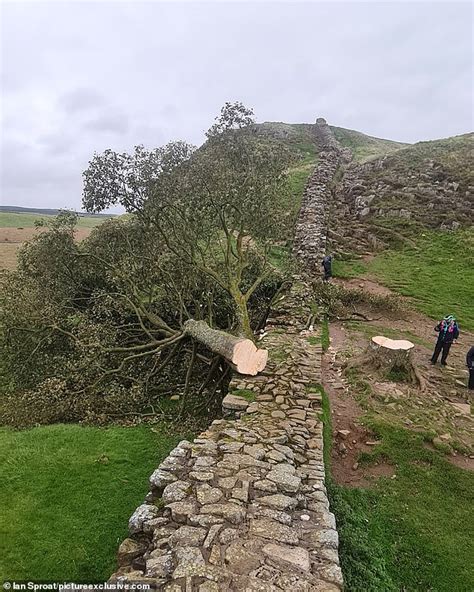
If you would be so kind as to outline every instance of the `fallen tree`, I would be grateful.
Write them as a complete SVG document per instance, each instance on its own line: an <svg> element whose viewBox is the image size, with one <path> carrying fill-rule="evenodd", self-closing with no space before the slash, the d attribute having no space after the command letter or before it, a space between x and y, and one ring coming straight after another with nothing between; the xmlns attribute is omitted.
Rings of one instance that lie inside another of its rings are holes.
<svg viewBox="0 0 474 592"><path fill-rule="evenodd" d="M268 351L257 348L252 340L236 337L225 332L213 329L204 321L198 321L190 319L184 325L185 333L204 345L214 353L219 355L226 359L237 372L246 375L256 375L265 368L268 357Z"/></svg>
<svg viewBox="0 0 474 592"><path fill-rule="evenodd" d="M251 118L242 106L227 105L202 150L195 152L181 142L150 152L139 148L132 157L108 152L93 158L85 175L84 206L97 211L114 203L121 203L131 215L103 222L81 243L74 242L75 216L67 212L50 221L46 229L20 250L18 269L0 278L0 356L10 379L11 411L21 413L31 422L92 420L136 414L153 415L167 397L180 398L190 411L203 401L218 408L232 369L253 375L265 368L267 353L255 347L253 333L283 279L268 262L268 253L275 241L280 243L292 222L285 215L286 184L284 171L288 161L283 153L263 143L252 133Z"/></svg>

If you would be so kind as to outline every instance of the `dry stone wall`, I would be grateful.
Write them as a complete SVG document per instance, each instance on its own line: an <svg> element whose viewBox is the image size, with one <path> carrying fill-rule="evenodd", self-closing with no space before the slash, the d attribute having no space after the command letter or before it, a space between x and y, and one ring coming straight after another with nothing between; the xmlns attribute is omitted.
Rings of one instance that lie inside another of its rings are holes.
<svg viewBox="0 0 474 592"><path fill-rule="evenodd" d="M221 591L262 592L336 592L342 590L343 582L338 556L338 537L334 515L330 511L325 484L320 383L322 350L316 334L306 329L311 299L309 282L296 277L291 288L274 306L260 343L269 350L269 362L264 372L254 378L234 376L223 404L224 418L216 421L193 442L182 441L157 468L150 477L150 492L128 521L130 536L120 544L117 569L110 582L148 584L151 588L168 592L217 592ZM336 159L321 157L326 163L318 174L327 186L337 165L337 150L331 148L325 153L335 155ZM325 225L317 223L302 210L301 237L321 232ZM311 262L321 244L321 237L314 237L314 246L310 240L311 257L302 260ZM299 254L305 255L302 241Z"/></svg>
<svg viewBox="0 0 474 592"><path fill-rule="evenodd" d="M328 219L333 190L333 180L340 166L349 161L351 157L350 151L341 147L330 128L324 119L319 118L314 127L315 140L320 149L318 165L308 179L303 195L302 204L296 226L294 242L294 254L302 262L307 273L318 273L321 269L321 262L327 248L327 235Z"/></svg>

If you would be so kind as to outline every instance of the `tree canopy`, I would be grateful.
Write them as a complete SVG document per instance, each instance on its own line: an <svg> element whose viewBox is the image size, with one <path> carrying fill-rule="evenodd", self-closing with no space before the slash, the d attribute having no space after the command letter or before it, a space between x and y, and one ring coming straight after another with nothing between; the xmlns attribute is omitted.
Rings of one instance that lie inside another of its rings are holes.
<svg viewBox="0 0 474 592"><path fill-rule="evenodd" d="M128 215L101 224L80 244L74 240L75 216L64 212L22 249L18 270L3 276L0 290L3 349L14 393L8 412L13 417L20 398L38 413L38 421L71 420L157 410L166 396L178 393L182 411L192 391L204 409L223 390L230 375L227 361L186 331L186 320L204 321L207 327L251 338L283 276L269 264L270 249L288 239L292 222L286 212L287 193L286 172L291 157L281 146L256 137L252 111L238 103L225 105L200 149L179 141L150 151L139 145L132 154L118 154L110 150L94 155L84 174L84 208L97 213L113 205L123 205ZM44 400L54 398L55 404L45 411Z"/></svg>

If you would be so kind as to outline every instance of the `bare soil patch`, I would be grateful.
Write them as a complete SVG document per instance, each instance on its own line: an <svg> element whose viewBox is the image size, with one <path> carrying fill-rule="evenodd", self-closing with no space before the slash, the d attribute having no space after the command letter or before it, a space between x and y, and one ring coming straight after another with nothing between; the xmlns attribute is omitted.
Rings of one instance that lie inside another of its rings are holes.
<svg viewBox="0 0 474 592"><path fill-rule="evenodd" d="M6 269L10 270L15 268L17 264L17 257L19 249L23 243L30 240L40 233L46 231L45 227L34 228L34 227L17 228L7 227L0 227L0 269ZM80 227L75 229L75 239L79 242L90 235L92 228L86 228Z"/></svg>
<svg viewBox="0 0 474 592"><path fill-rule="evenodd" d="M447 367L431 366L430 359L436 338L433 320L410 308L402 318L378 314L375 321L354 323L334 322L330 325L330 347L323 361L323 385L330 399L332 413L333 431L332 471L337 482L354 486L364 486L380 476L392 476L395 469L389 465L361 466L358 461L360 453L370 450L373 437L361 423L361 419L367 411L379 418L415 431L429 432L448 451L447 460L458 467L474 471L474 419L469 406L473 395L467 389L467 370L465 366L465 353L474 341L473 334L463 332L457 344L452 345ZM425 393L411 384L400 382L385 382L368 371L361 378L368 386L367 392L360 394L342 370L343 362L363 351L373 335L384 333L391 337L398 335L400 339L412 339L416 344L413 354L414 362L428 380L428 387ZM337 281L346 287L362 289L378 294L391 294L390 290L371 280L357 280Z"/></svg>
<svg viewBox="0 0 474 592"><path fill-rule="evenodd" d="M394 474L394 468L386 462L369 466L360 465L358 461L360 452L369 452L374 445L375 437L359 422L364 412L341 380L342 372L336 362L336 355L339 348L344 347L346 336L345 328L338 324L331 324L330 329L331 346L323 359L322 368L323 386L329 398L331 408L333 432L333 441L331 461L332 474L337 483L355 487L369 486L373 481L382 476L390 476Z"/></svg>

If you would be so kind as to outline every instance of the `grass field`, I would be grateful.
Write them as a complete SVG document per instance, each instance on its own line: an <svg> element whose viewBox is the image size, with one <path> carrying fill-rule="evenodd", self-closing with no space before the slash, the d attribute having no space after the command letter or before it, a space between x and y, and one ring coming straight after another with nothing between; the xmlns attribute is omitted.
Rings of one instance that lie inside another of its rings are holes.
<svg viewBox="0 0 474 592"><path fill-rule="evenodd" d="M158 464L184 435L167 432L164 427L102 428L83 427L75 425L54 425L17 432L6 428L0 428L0 505L2 509L0 523L0 580L26 580L96 582L105 581L114 570L116 551L121 540L127 536L127 522L135 507L141 503L147 491L148 477Z"/></svg>
<svg viewBox="0 0 474 592"><path fill-rule="evenodd" d="M32 213L20 213L0 212L0 228L27 228L34 227L36 220L50 221L54 216L36 214ZM100 224L108 218L104 217L100 217L82 216L78 218L78 227L91 228Z"/></svg>
<svg viewBox="0 0 474 592"><path fill-rule="evenodd" d="M353 130L331 126L331 128L336 138L342 145L351 149L355 160L361 162L393 152L409 145L404 143L372 137Z"/></svg>
<svg viewBox="0 0 474 592"><path fill-rule="evenodd" d="M14 269L17 264L17 256L18 250L23 242L30 240L34 237L37 232L41 232L43 228L37 229L35 226L35 220L42 220L46 221L51 220L54 216L34 214L30 213L18 213L0 212L0 270L5 269ZM75 234L76 240L80 241L87 237L93 228L100 224L108 218L104 217L79 217L77 227Z"/></svg>
<svg viewBox="0 0 474 592"><path fill-rule="evenodd" d="M433 318L439 318L447 314L455 314L462 328L474 331L474 309L473 305L474 283L474 227L466 230L454 232L426 232L417 240L416 249L408 248L398 251L392 250L383 252L367 263L358 262L335 262L334 273L340 277L353 277L369 274L396 291L413 299L414 306Z"/></svg>
<svg viewBox="0 0 474 592"><path fill-rule="evenodd" d="M345 581L345 589L349 592L468 592L474 589L474 538L474 516L472 509L474 498L474 474L455 467L447 462L441 453L427 449L424 444L423 435L386 425L370 425L380 442L371 454L365 455L361 462L369 463L382 459L395 467L395 478L380 478L372 489L338 486L330 477L331 419L328 399L324 394L325 439L325 457L328 491L332 509L336 516L340 540L339 553Z"/></svg>

